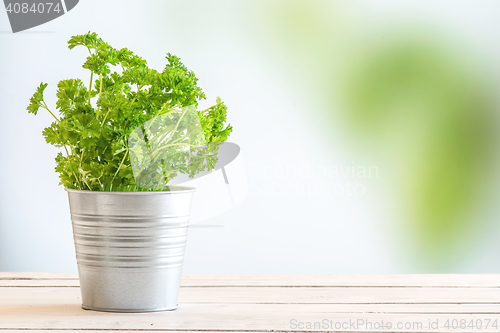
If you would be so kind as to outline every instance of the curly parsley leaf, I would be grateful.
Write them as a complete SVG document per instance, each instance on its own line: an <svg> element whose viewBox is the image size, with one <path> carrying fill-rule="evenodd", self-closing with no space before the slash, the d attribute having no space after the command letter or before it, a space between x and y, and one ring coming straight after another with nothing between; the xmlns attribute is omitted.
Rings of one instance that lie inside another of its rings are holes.
<svg viewBox="0 0 500 333"><path fill-rule="evenodd" d="M29 113L32 113L36 115L40 107L43 107L43 93L48 84L42 82L38 88L37 87L36 91L30 99L30 103L27 109Z"/></svg>

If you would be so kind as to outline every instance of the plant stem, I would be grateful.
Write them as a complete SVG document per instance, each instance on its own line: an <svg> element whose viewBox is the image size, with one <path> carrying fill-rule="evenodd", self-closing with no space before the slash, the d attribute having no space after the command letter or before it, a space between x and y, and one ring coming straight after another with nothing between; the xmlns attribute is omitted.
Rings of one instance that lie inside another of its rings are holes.
<svg viewBox="0 0 500 333"><path fill-rule="evenodd" d="M41 107L45 109L55 118L58 123L60 123L60 119L57 118L50 110L46 104L44 100L43 102L42 100L43 104ZM70 148L71 150L73 155L76 155L75 151L73 149L70 144ZM66 152L67 156L69 156L69 153L65 145L64 148ZM76 176L74 177L78 179Z"/></svg>
<svg viewBox="0 0 500 333"><path fill-rule="evenodd" d="M92 85L93 77L93 71L91 71L91 74L89 86L89 97L88 95L89 104L90 106L91 98Z"/></svg>
<svg viewBox="0 0 500 333"><path fill-rule="evenodd" d="M181 116L178 121L173 131L164 133L157 141L158 142L159 142L163 141L166 136L170 134L171 134L171 137L165 142L167 143L171 141L181 121L185 115L188 110L188 107L186 107L186 109ZM153 122L150 123L150 124L151 125ZM146 133L143 134L146 135ZM149 129L149 126L148 127Z"/></svg>
<svg viewBox="0 0 500 333"><path fill-rule="evenodd" d="M43 104L41 107L45 109L55 118L57 122L61 122L60 121L49 109L44 100L43 102L42 100Z"/></svg>
<svg viewBox="0 0 500 333"><path fill-rule="evenodd" d="M99 75L100 83L100 87L99 96L101 95L102 91L102 75ZM99 107L97 107L96 110L96 117L97 121L100 115L100 112L101 108Z"/></svg>
<svg viewBox="0 0 500 333"><path fill-rule="evenodd" d="M117 170L113 176L112 181L111 179L111 183L112 183L120 170L124 162L126 157L128 154L128 149L127 149L125 154Z"/></svg>
<svg viewBox="0 0 500 333"><path fill-rule="evenodd" d="M186 107L186 109L181 116L178 121L173 131L172 132L172 136L173 138L173 133L174 135L181 121L188 110L189 107ZM166 142L168 143L171 139L171 138Z"/></svg>
<svg viewBox="0 0 500 333"><path fill-rule="evenodd" d="M83 181L85 185L88 185L86 186L90 189L88 190L92 190L87 181L85 178L82 178Z"/></svg>
<svg viewBox="0 0 500 333"><path fill-rule="evenodd" d="M85 148L83 148L82 151L80 158L80 162L79 166L81 167L82 159L83 161L84 152Z"/></svg>
<svg viewBox="0 0 500 333"><path fill-rule="evenodd" d="M108 111L103 119L102 124L103 127L105 123L105 121L110 111L110 108L108 108Z"/></svg>
<svg viewBox="0 0 500 333"><path fill-rule="evenodd" d="M71 173L75 179L76 181L76 183L77 185L80 180L79 179L74 172L71 172ZM65 145L63 146L66 152L66 155L68 158L69 154L69 153L66 146ZM73 152L71 145L70 148L72 151Z"/></svg>

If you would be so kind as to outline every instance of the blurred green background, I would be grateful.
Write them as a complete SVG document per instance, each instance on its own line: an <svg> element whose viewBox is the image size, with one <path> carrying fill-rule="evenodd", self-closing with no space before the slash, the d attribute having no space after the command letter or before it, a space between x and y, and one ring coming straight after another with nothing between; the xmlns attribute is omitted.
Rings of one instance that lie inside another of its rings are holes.
<svg viewBox="0 0 500 333"><path fill-rule="evenodd" d="M368 156L390 172L390 181L379 186L394 213L388 229L395 232L401 255L424 271L454 269L490 229L493 221L489 215L498 200L498 191L499 111L497 78L481 52L444 22L430 19L419 13L402 17L390 14L391 6L398 7L395 1L378 1L370 5L367 1L344 2L336 1L291 1L262 1L256 14L259 18L258 34L269 51L279 62L284 71L292 73L301 90L319 102L320 107L312 108L310 115L326 130L341 136L344 143L358 154L357 159ZM419 7L417 2L406 2L411 6Z"/></svg>

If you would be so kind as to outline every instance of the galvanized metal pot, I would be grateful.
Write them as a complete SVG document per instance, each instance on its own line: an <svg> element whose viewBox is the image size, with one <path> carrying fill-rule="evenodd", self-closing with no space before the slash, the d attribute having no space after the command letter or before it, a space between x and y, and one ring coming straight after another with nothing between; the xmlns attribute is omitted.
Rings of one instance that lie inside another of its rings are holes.
<svg viewBox="0 0 500 333"><path fill-rule="evenodd" d="M123 312L141 312L171 310L176 310L191 206L192 196L195 189L190 187L171 186L164 192L103 192L66 189L68 193L81 289L83 309Z"/></svg>

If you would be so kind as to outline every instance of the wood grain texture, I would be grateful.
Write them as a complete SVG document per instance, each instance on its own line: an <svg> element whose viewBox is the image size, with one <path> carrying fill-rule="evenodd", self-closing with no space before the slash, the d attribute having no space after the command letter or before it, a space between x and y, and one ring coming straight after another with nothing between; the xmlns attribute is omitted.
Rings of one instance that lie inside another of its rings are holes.
<svg viewBox="0 0 500 333"><path fill-rule="evenodd" d="M487 304L500 305L500 289L486 288L414 288L404 287L396 288L374 287L352 288L332 287L254 287L250 288L244 287L180 287L179 302L200 303L209 304L213 303L234 304L240 303L269 304ZM30 299L31 303L40 300L45 302L47 297L52 298L64 297L79 294L79 288L46 287L42 288L19 287L15 288L1 287L0 292L1 298L0 305L7 303L17 302L18 298Z"/></svg>
<svg viewBox="0 0 500 333"><path fill-rule="evenodd" d="M57 279L73 279L78 280L78 273L61 273L39 272L0 272L0 280L34 280Z"/></svg>
<svg viewBox="0 0 500 333"><path fill-rule="evenodd" d="M402 275L247 275L183 274L181 286L196 286L200 287L223 286L269 286L286 287L290 286L339 287L447 287L453 288L462 287L477 287L500 288L500 274L424 274ZM55 284L62 285L66 283L70 286L78 285L78 273L44 273L22 272L0 272L0 286L19 285L17 286L46 285Z"/></svg>
<svg viewBox="0 0 500 333"><path fill-rule="evenodd" d="M78 280L76 274L38 273L0 273L0 333L19 330L34 332L105 332L155 331L220 333L225 332L306 332L317 331L368 332L500 332L500 275L309 275L184 275L181 287L178 310L165 312L128 314L87 311L81 308ZM467 326L463 328L443 327L447 320L451 326L454 320L459 324L464 321L476 323L490 321L489 329ZM384 329L373 327L382 322L386 325ZM499 327L491 326L495 319ZM438 322L439 328L431 327ZM387 328L387 323L391 323L392 328Z"/></svg>

